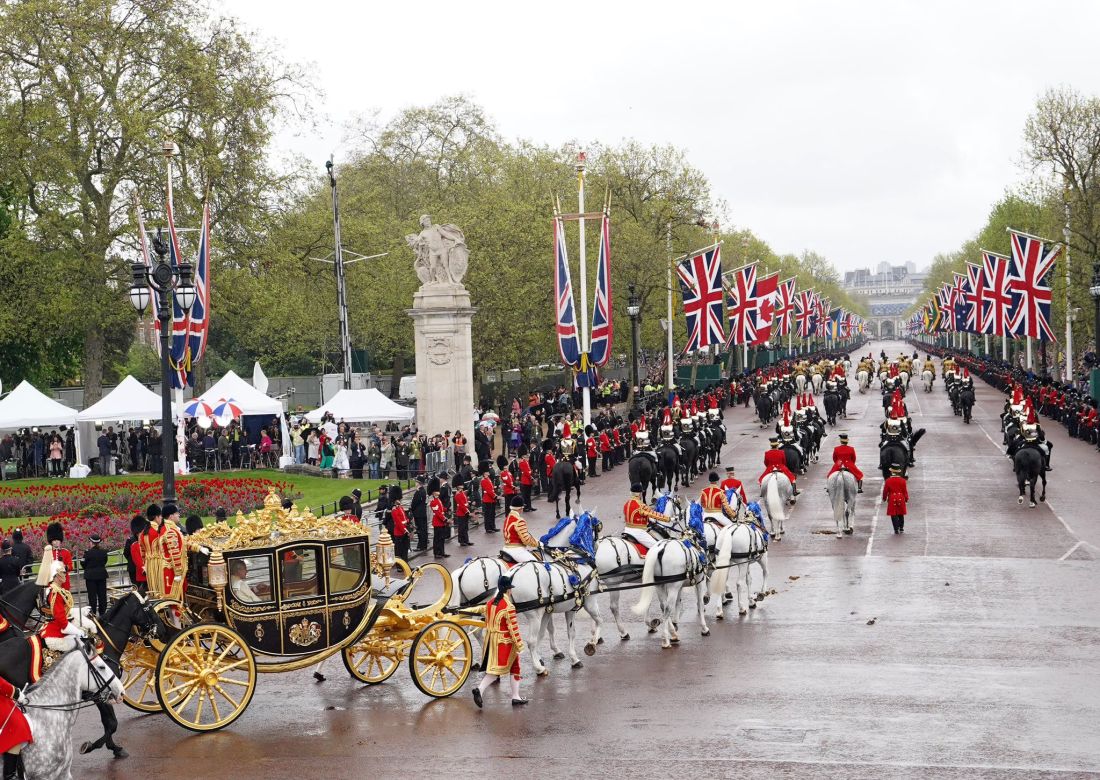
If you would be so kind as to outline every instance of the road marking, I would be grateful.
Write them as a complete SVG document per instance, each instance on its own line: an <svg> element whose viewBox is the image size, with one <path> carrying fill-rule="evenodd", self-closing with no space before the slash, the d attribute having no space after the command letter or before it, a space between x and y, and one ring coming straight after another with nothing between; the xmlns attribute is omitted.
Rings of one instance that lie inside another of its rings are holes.
<svg viewBox="0 0 1100 780"><path fill-rule="evenodd" d="M1063 555L1057 560L1064 561L1073 553L1080 547L1085 543L1083 541L1079 541L1074 545Z"/></svg>
<svg viewBox="0 0 1100 780"><path fill-rule="evenodd" d="M871 529L865 553L865 557L871 556L872 552L875 533L882 503L880 492L876 501L875 510L872 520Z"/></svg>

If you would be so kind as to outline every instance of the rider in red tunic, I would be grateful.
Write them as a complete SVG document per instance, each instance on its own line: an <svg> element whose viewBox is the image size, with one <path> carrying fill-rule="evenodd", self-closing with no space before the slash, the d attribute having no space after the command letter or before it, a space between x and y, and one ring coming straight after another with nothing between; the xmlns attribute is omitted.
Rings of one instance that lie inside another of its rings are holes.
<svg viewBox="0 0 1100 780"><path fill-rule="evenodd" d="M857 478L858 493L863 493L862 483L865 474L856 466L856 451L848 444L849 436L843 432L840 436L840 445L834 448L833 456L833 468L827 473L827 478L838 471L843 466Z"/></svg>
<svg viewBox="0 0 1100 780"><path fill-rule="evenodd" d="M895 463L890 466L890 476L884 482L882 499L886 502L887 513L891 518L895 534L904 533L904 519L907 512L907 506L908 496L906 479L901 476L902 466Z"/></svg>
<svg viewBox="0 0 1100 780"><path fill-rule="evenodd" d="M503 550L514 563L520 563L538 560L531 550L539 547L539 542L530 533L523 515L523 500L519 497L513 497L511 504L511 510L503 522Z"/></svg>
<svg viewBox="0 0 1100 780"><path fill-rule="evenodd" d="M743 504L747 504L747 499L744 491L743 484L740 480L735 477L735 467L731 465L725 468L726 474L726 478L722 480L719 486L723 492L733 489L737 491Z"/></svg>
<svg viewBox="0 0 1100 780"><path fill-rule="evenodd" d="M779 448L779 441L775 436L769 439L771 449L764 454L764 461L765 469L757 481L762 484L764 478L770 473L777 471L787 476L791 483L793 490L793 495L796 496L800 494L796 484L796 476L787 468L785 455Z"/></svg>
<svg viewBox="0 0 1100 780"><path fill-rule="evenodd" d="M518 706L528 704L528 699L520 697L519 690L520 673L519 656L524 647L518 625L516 610L509 594L512 588L512 577L502 576L498 580L496 593L483 608L486 618L486 638L482 667L485 671L483 678L473 690L473 698L480 709L483 705L483 695L490 685L504 675L510 675L512 704Z"/></svg>
<svg viewBox="0 0 1100 780"><path fill-rule="evenodd" d="M73 607L73 597L63 585L66 573L63 561L54 561L50 564L52 575L47 597L48 601L50 621L40 630L48 648L60 652L65 652L77 648L77 638L86 636L81 628L69 622L68 616Z"/></svg>

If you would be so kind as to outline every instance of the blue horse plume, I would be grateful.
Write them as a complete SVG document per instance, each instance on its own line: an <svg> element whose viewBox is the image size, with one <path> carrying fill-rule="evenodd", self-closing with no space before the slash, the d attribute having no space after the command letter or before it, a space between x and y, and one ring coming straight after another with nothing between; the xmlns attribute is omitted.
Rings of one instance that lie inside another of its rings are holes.
<svg viewBox="0 0 1100 780"><path fill-rule="evenodd" d="M592 514L586 511L579 516L576 521L576 526L569 538L570 545L577 549L584 551L589 557L594 557L595 547L595 535L594 528L597 521Z"/></svg>
<svg viewBox="0 0 1100 780"><path fill-rule="evenodd" d="M666 493L662 493L657 499L655 503L655 510L661 514L668 514L666 510L671 499L670 495Z"/></svg>
<svg viewBox="0 0 1100 780"><path fill-rule="evenodd" d="M564 517L559 519L555 525L545 534L538 539L544 545L548 545L550 540L559 534L573 521L573 517Z"/></svg>
<svg viewBox="0 0 1100 780"><path fill-rule="evenodd" d="M766 524L763 517L763 512L759 503L755 501L746 505L746 509L755 517L755 523L764 536L765 543L770 540L770 535L767 530Z"/></svg>

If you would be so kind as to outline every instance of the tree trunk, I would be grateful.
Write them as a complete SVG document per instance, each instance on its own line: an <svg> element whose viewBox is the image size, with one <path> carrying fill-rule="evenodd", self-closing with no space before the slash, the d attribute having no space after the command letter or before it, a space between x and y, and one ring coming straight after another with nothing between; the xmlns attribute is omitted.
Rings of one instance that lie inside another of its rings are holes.
<svg viewBox="0 0 1100 780"><path fill-rule="evenodd" d="M83 367L84 391L82 406L86 408L102 399L103 366L105 346L104 334L102 330L97 324L93 323L86 328Z"/></svg>
<svg viewBox="0 0 1100 780"><path fill-rule="evenodd" d="M208 380L205 360L200 360L198 363L193 365L192 375L193 377L193 397L197 397L207 390Z"/></svg>
<svg viewBox="0 0 1100 780"><path fill-rule="evenodd" d="M391 376L391 385L389 395L391 399L398 397L400 385L404 370L404 355L399 351L397 351L393 360Z"/></svg>

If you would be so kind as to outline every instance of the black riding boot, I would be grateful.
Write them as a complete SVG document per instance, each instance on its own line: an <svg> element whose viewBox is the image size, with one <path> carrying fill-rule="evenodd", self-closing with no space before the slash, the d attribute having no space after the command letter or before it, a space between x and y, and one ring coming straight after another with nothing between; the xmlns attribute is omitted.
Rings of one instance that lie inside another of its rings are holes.
<svg viewBox="0 0 1100 780"><path fill-rule="evenodd" d="M19 772L19 757L17 754L3 753L3 780L18 780Z"/></svg>
<svg viewBox="0 0 1100 780"><path fill-rule="evenodd" d="M857 492L859 493L863 493L863 481L858 479L857 484Z"/></svg>

